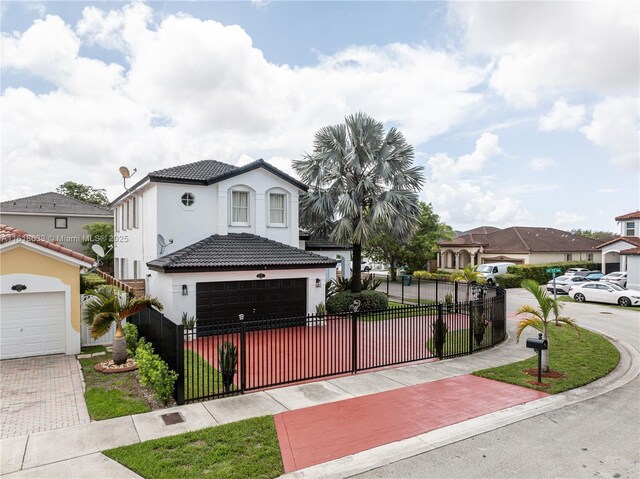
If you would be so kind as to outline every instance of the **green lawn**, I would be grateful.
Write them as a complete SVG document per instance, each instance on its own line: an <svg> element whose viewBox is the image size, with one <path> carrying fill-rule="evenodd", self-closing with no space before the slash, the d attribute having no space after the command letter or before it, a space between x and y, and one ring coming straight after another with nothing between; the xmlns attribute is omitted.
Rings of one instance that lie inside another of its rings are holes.
<svg viewBox="0 0 640 479"><path fill-rule="evenodd" d="M104 355L79 360L82 368L86 386L85 399L90 417L94 420L102 420L127 415L147 412L151 410L144 396L138 383L135 371L115 374L104 374L93 369L96 364L111 358L111 353L108 352ZM106 351L105 346L92 346L82 349L83 354Z"/></svg>
<svg viewBox="0 0 640 479"><path fill-rule="evenodd" d="M210 396L214 394L223 393L222 376L213 366L193 350L185 348L185 361L184 365L185 383L185 400L193 398Z"/></svg>
<svg viewBox="0 0 640 479"><path fill-rule="evenodd" d="M449 331L446 336L446 340L444 346L444 356L464 353L468 353L469 349L469 329L464 329L460 330ZM473 342L473 349L474 351L491 345L491 339L492 329L489 325L485 330L485 335L479 347L475 340ZM427 342L427 347L434 355L436 352L435 345L433 344L433 340L431 337Z"/></svg>
<svg viewBox="0 0 640 479"><path fill-rule="evenodd" d="M543 384L548 384L548 387L532 384L538 379L523 372L523 370L531 368L537 368L537 356L533 355L529 359L504 366L477 371L473 373L478 376L540 390L554 394L582 386L604 376L614 369L618 363L620 357L619 352L605 337L579 327L580 337L576 337L575 329L566 326L560 327L550 324L549 329L550 370L564 374L562 378L543 378ZM533 331L528 330L522 335L520 343L523 347L527 336L534 336Z"/></svg>
<svg viewBox="0 0 640 479"><path fill-rule="evenodd" d="M109 450L103 453L145 478L162 479L191 478L223 478L227 479L262 478L275 478L284 473L276 431L272 416L264 416L201 430Z"/></svg>

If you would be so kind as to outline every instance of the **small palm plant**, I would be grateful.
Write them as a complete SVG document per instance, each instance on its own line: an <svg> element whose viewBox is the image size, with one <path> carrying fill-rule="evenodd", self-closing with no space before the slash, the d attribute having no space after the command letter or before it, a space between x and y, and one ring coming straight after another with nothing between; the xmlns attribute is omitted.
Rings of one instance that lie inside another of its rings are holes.
<svg viewBox="0 0 640 479"><path fill-rule="evenodd" d="M548 335L548 325L551 320L550 315L553 313L556 325L563 323L573 327L579 337L579 333L575 321L567 317L560 317L559 315L563 305L556 299L548 295L546 290L535 281L528 278L522 282L522 287L532 293L538 304L537 308L530 305L523 305L517 310L517 315L527 315L524 319L520 320L515 331L518 342L521 335L525 328L530 326L542 332L549 345L549 349L542 351L542 369L545 373L549 371L549 351L550 347Z"/></svg>
<svg viewBox="0 0 640 479"><path fill-rule="evenodd" d="M467 264L463 270L457 272L452 275L452 279L455 281L463 281L469 283L473 282L484 283L486 282L485 278L482 274L477 271L478 266L471 266L471 264Z"/></svg>
<svg viewBox="0 0 640 479"><path fill-rule="evenodd" d="M230 392L234 376L237 370L238 358L237 346L231 341L226 341L218 346L218 367L222 376L224 392Z"/></svg>
<svg viewBox="0 0 640 479"><path fill-rule="evenodd" d="M136 297L131 297L113 286L101 285L90 293L92 297L86 302L82 320L91 327L91 337L96 339L106 334L110 331L112 323L116 321L116 329L113 344L113 360L115 364L124 364L127 359L127 353L126 340L123 332L122 321L148 307L153 306L162 311L163 307L157 298L148 296Z"/></svg>

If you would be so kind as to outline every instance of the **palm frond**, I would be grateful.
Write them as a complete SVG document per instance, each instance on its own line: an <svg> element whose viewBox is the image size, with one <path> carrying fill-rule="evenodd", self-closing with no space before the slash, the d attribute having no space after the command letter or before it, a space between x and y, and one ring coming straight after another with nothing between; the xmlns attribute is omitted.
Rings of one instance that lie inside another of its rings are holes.
<svg viewBox="0 0 640 479"><path fill-rule="evenodd" d="M544 330L544 326L542 322L537 318L531 318L520 320L517 325L515 331L517 342L519 342L520 337L522 333L527 327L531 327L536 329L542 332Z"/></svg>
<svg viewBox="0 0 640 479"><path fill-rule="evenodd" d="M124 319L137 313L149 307L153 306L162 312L163 306L157 298L149 296L143 296L141 297L134 297L130 298L122 304L120 309L119 314L120 319Z"/></svg>
<svg viewBox="0 0 640 479"><path fill-rule="evenodd" d="M110 331L112 323L119 320L119 318L116 313L110 312L103 312L98 314L94 317L91 329L91 335L93 339L97 339L106 334Z"/></svg>

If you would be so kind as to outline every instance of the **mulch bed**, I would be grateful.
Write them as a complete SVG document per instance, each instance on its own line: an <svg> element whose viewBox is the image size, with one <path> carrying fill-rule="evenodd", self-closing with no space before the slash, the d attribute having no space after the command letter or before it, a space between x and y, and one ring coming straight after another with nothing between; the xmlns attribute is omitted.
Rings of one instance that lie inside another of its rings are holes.
<svg viewBox="0 0 640 479"><path fill-rule="evenodd" d="M117 365L115 364L112 359L96 364L95 367L96 370L105 374L112 374L128 372L138 369L138 367L134 359L128 358L125 364Z"/></svg>

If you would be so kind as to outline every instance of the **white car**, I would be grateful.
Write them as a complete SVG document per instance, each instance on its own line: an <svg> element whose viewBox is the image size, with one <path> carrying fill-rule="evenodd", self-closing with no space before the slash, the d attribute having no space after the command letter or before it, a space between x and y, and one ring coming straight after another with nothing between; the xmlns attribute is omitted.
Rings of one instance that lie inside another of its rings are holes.
<svg viewBox="0 0 640 479"><path fill-rule="evenodd" d="M629 290L612 283L593 282L589 282L584 284L572 286L569 291L569 296L573 298L576 302L583 302L587 301L617 304L624 307L640 305L640 291L634 290Z"/></svg>
<svg viewBox="0 0 640 479"><path fill-rule="evenodd" d="M568 294L571 286L584 283L589 282L589 280L583 276L568 276L564 275L555 278L556 294ZM546 286L547 290L548 291L553 293L553 281L549 281Z"/></svg>
<svg viewBox="0 0 640 479"><path fill-rule="evenodd" d="M579 272L589 272L589 270L585 268L570 268L565 271L564 276L572 276Z"/></svg>
<svg viewBox="0 0 640 479"><path fill-rule="evenodd" d="M615 272L607 274L599 281L603 281L616 284L619 286L626 287L627 281L627 272Z"/></svg>

